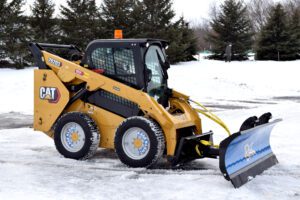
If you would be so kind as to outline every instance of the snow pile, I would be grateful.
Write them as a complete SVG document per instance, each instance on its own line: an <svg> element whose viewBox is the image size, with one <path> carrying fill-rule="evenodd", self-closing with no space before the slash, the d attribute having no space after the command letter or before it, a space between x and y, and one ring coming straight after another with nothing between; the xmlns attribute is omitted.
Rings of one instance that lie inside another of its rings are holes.
<svg viewBox="0 0 300 200"><path fill-rule="evenodd" d="M0 108L0 113L6 113L14 111L17 112L21 112L25 114L33 114L33 81L34 83L33 76L33 72L34 68L28 68L23 70L7 69L0 69L0 89L1 93Z"/></svg>
<svg viewBox="0 0 300 200"><path fill-rule="evenodd" d="M215 101L224 100L251 100L275 97L276 96L287 96L300 95L299 81L300 67L300 61L285 62L263 61L257 61L235 62L227 63L220 61L203 60L199 62L193 62L183 63L179 65L172 66L169 72L170 82L170 87L188 94L195 99L204 100L214 99Z"/></svg>

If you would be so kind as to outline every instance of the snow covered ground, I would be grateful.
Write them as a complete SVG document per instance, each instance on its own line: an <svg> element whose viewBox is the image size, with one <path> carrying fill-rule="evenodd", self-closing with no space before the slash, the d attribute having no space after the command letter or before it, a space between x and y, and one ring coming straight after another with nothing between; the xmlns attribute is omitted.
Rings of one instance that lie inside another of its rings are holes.
<svg viewBox="0 0 300 200"><path fill-rule="evenodd" d="M87 161L77 161L64 158L57 153L53 141L40 132L35 132L30 128L6 129L5 123L9 123L13 115L29 118L33 109L33 69L18 70L0 69L0 89L1 93L0 110L0 130L0 174L0 199L136 199L243 199L300 199L300 126L300 82L299 78L300 66L300 61L290 62L236 62L228 63L213 61L202 60L198 62L190 62L172 66L169 72L170 82L170 87L190 95L192 99L202 102L216 112L228 125L232 131L238 130L243 120L252 115L259 115L270 110L275 118L283 118L283 122L277 125L272 132L271 145L280 163L257 177L252 181L238 189L234 189L231 184L224 179L219 171L217 160L204 159L195 161L182 168L170 171L162 162L157 169L152 170L127 168L118 160L116 154L112 151L99 149L95 157ZM227 136L222 129L203 117L203 130L214 130L217 142L223 139ZM4 118L7 114L11 118Z"/></svg>

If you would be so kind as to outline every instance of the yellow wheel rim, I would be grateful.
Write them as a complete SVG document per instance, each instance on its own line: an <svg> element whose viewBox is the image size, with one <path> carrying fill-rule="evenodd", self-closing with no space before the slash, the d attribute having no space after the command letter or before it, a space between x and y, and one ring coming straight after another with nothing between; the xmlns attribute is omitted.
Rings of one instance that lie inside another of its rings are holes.
<svg viewBox="0 0 300 200"><path fill-rule="evenodd" d="M71 138L73 142L77 142L79 140L79 136L77 132L74 132L71 134Z"/></svg>
<svg viewBox="0 0 300 200"><path fill-rule="evenodd" d="M134 147L136 148L140 148L142 145L142 140L138 138L135 138L133 144L134 142Z"/></svg>

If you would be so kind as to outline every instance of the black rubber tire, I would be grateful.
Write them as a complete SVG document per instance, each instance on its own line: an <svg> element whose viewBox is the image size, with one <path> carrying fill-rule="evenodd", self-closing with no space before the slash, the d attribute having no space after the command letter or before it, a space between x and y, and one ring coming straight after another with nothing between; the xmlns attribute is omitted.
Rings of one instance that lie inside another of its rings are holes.
<svg viewBox="0 0 300 200"><path fill-rule="evenodd" d="M121 161L123 163L130 167L144 167L149 168L153 167L162 156L164 152L165 148L165 141L164 136L162 130L158 124L152 120L144 117L137 116L135 117L126 118L118 128L115 135L115 141L114 139L116 153ZM144 158L140 159L133 159L128 156L125 152L122 145L123 135L128 129L133 127L137 127L143 129L147 134L149 138L150 142L150 148L148 154Z"/></svg>
<svg viewBox="0 0 300 200"><path fill-rule="evenodd" d="M55 126L54 131L54 140L57 151L65 157L67 158L78 159L87 159L93 156L95 153L98 147L100 140L100 136L99 131L96 124L93 119L86 114L79 112L70 112L61 116L58 120ZM79 151L75 152L71 152L66 149L63 145L61 139L61 131L65 124L69 123L70 122L74 122L80 125L82 128L84 132L85 136L85 142L83 146Z"/></svg>

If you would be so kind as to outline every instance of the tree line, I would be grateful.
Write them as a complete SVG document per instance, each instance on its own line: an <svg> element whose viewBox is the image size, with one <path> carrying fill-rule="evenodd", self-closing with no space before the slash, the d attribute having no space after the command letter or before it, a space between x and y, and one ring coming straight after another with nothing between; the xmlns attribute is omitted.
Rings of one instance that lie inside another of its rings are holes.
<svg viewBox="0 0 300 200"><path fill-rule="evenodd" d="M202 23L192 27L183 17L176 19L172 0L104 0L100 6L96 5L96 0L67 0L66 6L60 5L57 16L54 1L48 0L35 0L30 9L29 15L22 10L25 0L0 0L0 66L10 66L22 68L33 63L32 56L28 49L28 43L34 41L48 43L73 44L84 50L89 42L95 39L104 39L113 38L114 29L123 29L124 38L158 38L168 40L170 44L167 52L171 63L194 60L193 56L200 50L210 50L213 54L210 59L223 59L227 44L232 44L232 59L237 60L245 60L249 51L256 53L256 60L292 60L300 58L300 0L286 0L283 4L275 3L271 0L226 0L222 5L212 4L210 11L210 18Z"/></svg>
<svg viewBox="0 0 300 200"><path fill-rule="evenodd" d="M194 31L198 41L198 48L202 50L209 50L213 52L212 59L224 59L224 52L227 45L232 43L232 55L234 60L245 60L249 51L256 52L256 60L291 60L300 59L300 0L288 0L282 3L275 3L271 0L250 0L246 2L239 0L226 0L221 6L211 5L210 14L211 19L194 27Z"/></svg>
<svg viewBox="0 0 300 200"><path fill-rule="evenodd" d="M196 39L193 32L188 22L182 17L175 19L175 13L172 7L172 0L104 0L100 6L97 6L96 0L68 0L65 6L61 5L59 9L59 14L55 17L55 3L50 0L35 0L33 4L30 8L30 14L25 15L23 10L24 0L0 0L0 66L13 66L21 68L27 65L32 65L32 57L27 47L29 42L33 41L47 43L72 44L77 45L80 49L85 49L88 43L95 39L104 39L113 38L114 29L119 29L123 30L124 38L155 38L164 39L171 42L167 51L171 63L193 60L193 56L197 53Z"/></svg>

